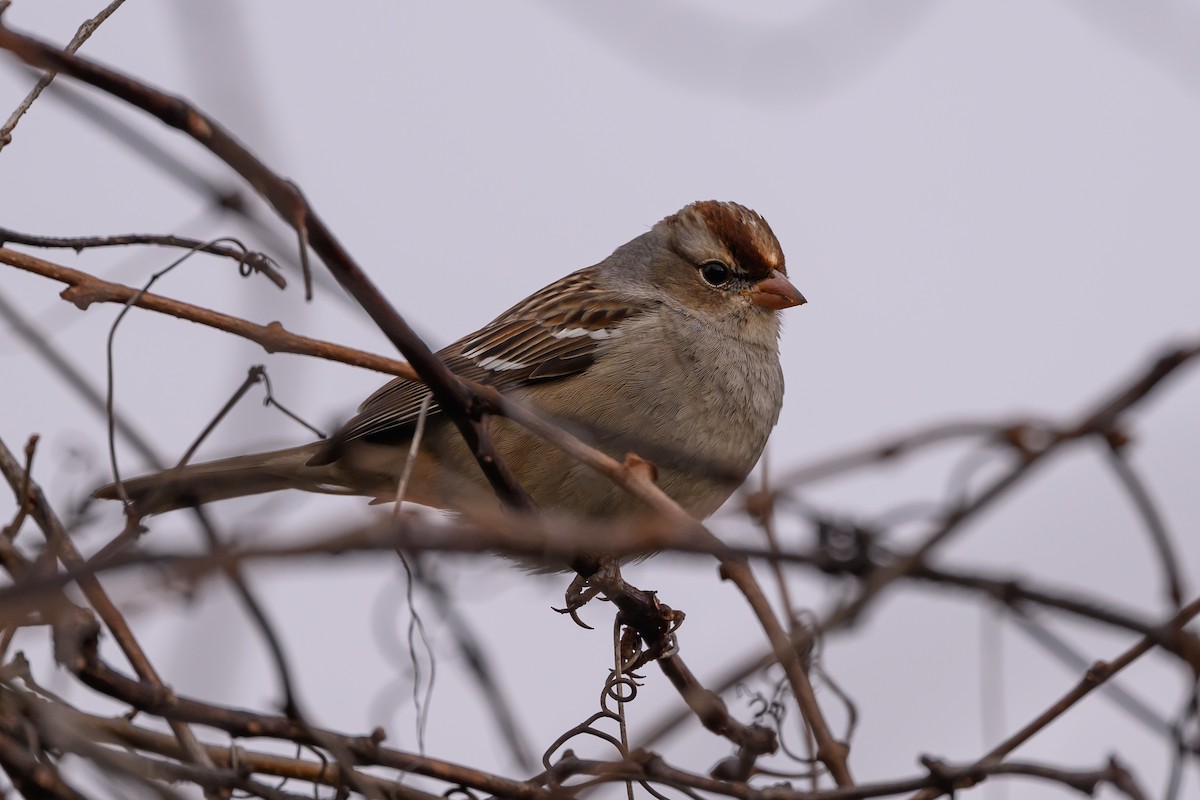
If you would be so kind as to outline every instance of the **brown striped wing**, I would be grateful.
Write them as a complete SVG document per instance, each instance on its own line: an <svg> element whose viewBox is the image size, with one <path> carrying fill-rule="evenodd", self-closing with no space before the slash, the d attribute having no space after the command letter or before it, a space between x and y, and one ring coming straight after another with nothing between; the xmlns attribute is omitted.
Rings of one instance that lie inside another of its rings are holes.
<svg viewBox="0 0 1200 800"><path fill-rule="evenodd" d="M649 306L636 306L593 283L589 270L581 270L556 282L505 312L483 328L442 349L438 355L452 372L471 380L495 386L501 390L542 381L559 379L584 372L609 340L622 335L622 326ZM380 388L363 402L357 413L331 441L331 447L356 439L404 437L414 426L427 390L422 384L398 378ZM430 415L441 413L435 402L430 408Z"/></svg>

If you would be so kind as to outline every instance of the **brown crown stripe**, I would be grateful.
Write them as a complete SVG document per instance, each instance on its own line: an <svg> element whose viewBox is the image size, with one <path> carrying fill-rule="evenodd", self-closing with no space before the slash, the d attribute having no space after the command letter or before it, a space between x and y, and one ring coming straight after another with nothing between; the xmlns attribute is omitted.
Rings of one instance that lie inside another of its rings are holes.
<svg viewBox="0 0 1200 800"><path fill-rule="evenodd" d="M775 268L786 275L786 268L780 244L765 219L756 212L738 204L713 201L702 201L693 206L695 213L700 216L708 227L722 242L738 265L754 280L766 279Z"/></svg>

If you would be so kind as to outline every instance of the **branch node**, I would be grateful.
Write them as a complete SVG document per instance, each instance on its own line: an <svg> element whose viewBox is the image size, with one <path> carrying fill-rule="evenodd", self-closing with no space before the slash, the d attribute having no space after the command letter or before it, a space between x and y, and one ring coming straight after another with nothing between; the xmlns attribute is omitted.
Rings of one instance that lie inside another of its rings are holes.
<svg viewBox="0 0 1200 800"><path fill-rule="evenodd" d="M93 302L97 302L100 298L98 294L92 289L79 285L72 285L65 289L60 294L61 298L71 303L81 310L87 310Z"/></svg>
<svg viewBox="0 0 1200 800"><path fill-rule="evenodd" d="M652 462L645 459L633 452L629 452L625 455L623 466L636 478L647 481L652 483L656 483L658 478L658 469Z"/></svg>

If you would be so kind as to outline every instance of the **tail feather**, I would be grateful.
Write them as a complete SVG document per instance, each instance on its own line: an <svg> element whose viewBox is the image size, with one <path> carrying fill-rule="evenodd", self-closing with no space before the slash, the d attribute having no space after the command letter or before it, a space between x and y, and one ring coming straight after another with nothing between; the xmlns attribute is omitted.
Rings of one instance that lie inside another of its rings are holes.
<svg viewBox="0 0 1200 800"><path fill-rule="evenodd" d="M327 465L309 466L307 462L320 450L320 442L294 448L224 459L182 467L123 481L124 491L141 514L155 514L208 502L252 495L291 488L330 493L354 493L349 489L334 484L333 470ZM93 498L120 499L116 484L110 484L93 491Z"/></svg>

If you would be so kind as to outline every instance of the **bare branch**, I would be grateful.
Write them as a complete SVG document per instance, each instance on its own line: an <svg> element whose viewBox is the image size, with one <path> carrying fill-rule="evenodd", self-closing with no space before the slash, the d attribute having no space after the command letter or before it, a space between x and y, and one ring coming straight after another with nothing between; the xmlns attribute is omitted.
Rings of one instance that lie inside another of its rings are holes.
<svg viewBox="0 0 1200 800"><path fill-rule="evenodd" d="M62 297L84 310L95 301L124 304L141 294L134 304L138 307L190 321L228 332L254 342L268 352L278 352L312 356L412 379L420 379L408 364L361 351L291 333L276 322L260 325L235 317L151 293L141 293L134 288L102 280L86 273L5 248L0 248L0 262L30 272L67 284L69 288L62 293Z"/></svg>
<svg viewBox="0 0 1200 800"><path fill-rule="evenodd" d="M15 492L27 491L18 501L29 503L31 516L42 530L50 547L65 566L76 569L86 566L86 562L48 504L39 486L29 478L4 443L0 440L0 471ZM80 574L79 584L87 599L108 628L139 676L158 692L169 695L169 691L148 659L123 616L112 602L95 576ZM173 724L172 729L191 757L205 765L207 759L190 729L184 724Z"/></svg>
<svg viewBox="0 0 1200 800"><path fill-rule="evenodd" d="M967 769L984 767L1002 762L1005 757L1067 711L1083 698L1156 646L1155 637L1146 636L1111 662L1099 661L1094 664L1077 684L1056 702L1024 727L999 744ZM1183 608L1161 627L1166 631L1179 630L1200 613L1200 598L1196 598ZM930 788L917 793L911 800L933 800L947 791L940 788Z"/></svg>

